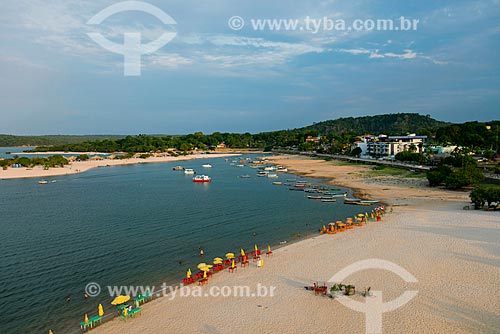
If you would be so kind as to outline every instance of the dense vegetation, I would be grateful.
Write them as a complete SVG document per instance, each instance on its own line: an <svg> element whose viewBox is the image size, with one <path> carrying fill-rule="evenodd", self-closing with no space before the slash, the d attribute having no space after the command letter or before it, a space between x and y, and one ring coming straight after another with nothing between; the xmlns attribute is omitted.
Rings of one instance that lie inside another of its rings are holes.
<svg viewBox="0 0 500 334"><path fill-rule="evenodd" d="M486 186L482 186L473 190L470 194L471 201L474 205L475 209L479 209L483 208L486 203L489 208L497 209L500 205L500 187Z"/></svg>
<svg viewBox="0 0 500 334"><path fill-rule="evenodd" d="M67 159L60 155L55 155L45 158L36 157L34 158L22 157L16 156L12 159L8 159L0 160L0 167L4 169L13 166L32 167L40 165L46 168L55 167L62 167L68 163Z"/></svg>
<svg viewBox="0 0 500 334"><path fill-rule="evenodd" d="M399 135L409 133L417 133L421 135L425 135L432 136L440 128L450 124L432 119L429 115L423 116L416 113L399 113L397 114L388 114L373 116L368 116L353 118L354 117L343 118L316 123L310 126L303 128L307 130L314 130L320 133L336 133L340 134L344 133L359 134L357 135L370 133L376 135L381 133Z"/></svg>
<svg viewBox="0 0 500 334"><path fill-rule="evenodd" d="M440 128L436 132L436 141L442 143L450 143L454 145L469 147L473 150L476 148L487 149L491 150L496 149L500 127L500 121L493 121L488 123L478 122L469 122L461 124L455 124Z"/></svg>
<svg viewBox="0 0 500 334"><path fill-rule="evenodd" d="M475 184L485 179L483 172L478 167L478 163L469 155L459 151L455 151L453 155L441 161L439 165L427 173L427 178L431 187L445 184L447 188L454 189L458 189Z"/></svg>
<svg viewBox="0 0 500 334"><path fill-rule="evenodd" d="M84 136L66 135L55 135L33 136L17 136L0 134L0 147L28 146L52 145L67 144L79 143L81 142L109 138L107 139L120 138L124 136L108 135L88 135Z"/></svg>

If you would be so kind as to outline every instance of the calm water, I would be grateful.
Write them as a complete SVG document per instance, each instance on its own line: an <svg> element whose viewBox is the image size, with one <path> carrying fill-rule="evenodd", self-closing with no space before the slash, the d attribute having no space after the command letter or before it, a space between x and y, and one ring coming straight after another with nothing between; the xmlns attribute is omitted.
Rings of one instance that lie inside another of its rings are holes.
<svg viewBox="0 0 500 334"><path fill-rule="evenodd" d="M231 166L222 159L208 159L180 163L185 167L208 173L212 178L212 184L195 184L181 172L172 172L173 163L143 164L95 169L79 175L49 178L53 183L39 185L36 179L0 180L0 298L3 306L0 327L4 333L46 333L50 327L56 333L78 332L78 325L85 313L95 315L98 303L103 303L106 313L111 313L110 297L103 295L83 300L84 286L91 281L103 285L153 285L161 282L178 283L189 265L193 269L199 261L198 246L204 248L206 262L229 251L237 253L241 247L250 250L255 242L263 248L268 244L275 245L284 240L291 242L298 239L297 232L304 236L308 228L311 233L322 225L321 220L327 221L345 218L366 209L337 203L324 203L306 199L303 192L289 191L288 187L272 185L272 179L255 177L256 170ZM200 166L208 161L215 167L205 171ZM250 180L237 178L242 174L251 174ZM64 300L68 294L73 298L69 305ZM295 176L280 175L281 181Z"/></svg>

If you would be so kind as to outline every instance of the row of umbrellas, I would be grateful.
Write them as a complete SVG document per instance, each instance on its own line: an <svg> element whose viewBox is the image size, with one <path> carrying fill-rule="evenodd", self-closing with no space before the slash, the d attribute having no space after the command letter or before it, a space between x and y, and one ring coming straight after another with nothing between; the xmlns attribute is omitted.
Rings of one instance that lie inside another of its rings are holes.
<svg viewBox="0 0 500 334"><path fill-rule="evenodd" d="M202 262L204 263L199 263L197 266L198 269L204 272L203 277L203 278L207 278L207 272L214 266L209 264ZM232 260L231 265L232 268L236 267L235 266L235 254L233 253L226 253L225 255L226 259L231 260ZM215 257L213 261L214 265L218 265L223 264L224 261L225 260L219 257ZM187 271L186 276L188 279L192 277L192 273L190 267ZM245 252L242 248L240 251L241 256L245 257ZM254 246L255 251L259 250L256 244ZM270 246L268 244L268 252L272 251L271 250Z"/></svg>

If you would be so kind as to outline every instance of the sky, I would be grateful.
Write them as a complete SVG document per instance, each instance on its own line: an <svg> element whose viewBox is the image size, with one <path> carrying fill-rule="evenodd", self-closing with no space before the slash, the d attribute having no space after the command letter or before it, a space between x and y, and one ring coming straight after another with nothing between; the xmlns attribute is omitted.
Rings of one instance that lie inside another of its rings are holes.
<svg viewBox="0 0 500 334"><path fill-rule="evenodd" d="M106 0L3 0L0 16L0 133L24 135L33 134L180 134L196 132L256 132L301 127L320 121L339 118L402 112L429 114L436 119L454 122L500 120L500 0L407 0L365 0L273 1L209 0L145 1L171 19L137 10L120 11L108 16L99 24L88 24L92 17L111 5L124 7L122 2ZM124 33L140 33L142 45L153 42L168 32L173 39L155 51L140 55L141 75L124 75L124 68L133 62L100 46L89 34L98 33L116 45L124 44ZM419 21L414 29L384 30L370 29L370 22L391 18L398 28L402 18ZM282 29L258 28L259 20L274 20L299 23ZM352 29L354 20L361 24Z"/></svg>

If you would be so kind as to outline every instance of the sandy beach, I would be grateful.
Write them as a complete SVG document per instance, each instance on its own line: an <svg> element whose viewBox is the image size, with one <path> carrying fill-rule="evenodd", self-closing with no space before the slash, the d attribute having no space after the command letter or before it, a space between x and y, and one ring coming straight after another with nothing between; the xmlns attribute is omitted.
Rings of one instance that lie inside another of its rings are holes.
<svg viewBox="0 0 500 334"><path fill-rule="evenodd" d="M382 292L384 303L393 300L409 289L418 291L417 295L407 304L383 315L382 333L500 333L500 286L497 281L500 276L500 219L496 212L468 211L462 209L468 202L465 194L407 186L403 183L387 185L390 190L380 190L380 184L363 180L362 167L336 166L330 163L293 157L279 157L275 161L308 175L327 178L335 184L358 188L367 196L407 206L396 207L393 213L386 214L381 222L371 222L364 226L333 235L320 235L274 250L272 257L264 258L265 266L259 269L252 261L249 268L238 268L237 272L231 274L226 270L213 276L201 290L205 294L215 287L249 286L253 293L259 284L268 288L274 287L274 295L263 297L195 297L167 296L145 304L141 315L126 322L116 319L100 326L90 333L187 333L365 333L365 315L348 308L335 299L317 296L303 288L317 282L328 282L332 276L345 267L361 260L380 259L399 265L413 275L417 281L408 283L389 271L377 269L367 269L352 274L341 283L355 284L357 293L352 299L362 303L375 296L365 298L359 294L366 287Z"/></svg>
<svg viewBox="0 0 500 334"><path fill-rule="evenodd" d="M5 170L0 169L0 179L33 178L39 178L75 174L84 172L94 168L101 167L136 164L141 163L153 163L168 162L183 161L197 159L205 159L226 157L239 155L240 154L222 153L218 153L214 154L197 154L175 157L170 156L166 157L151 157L144 159L139 158L121 159L115 159L93 160L71 162L67 165L63 167L51 168L45 171L42 166L37 166L31 169L23 168L9 168ZM55 154L62 152L51 152Z"/></svg>

